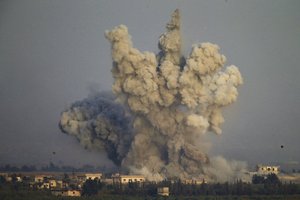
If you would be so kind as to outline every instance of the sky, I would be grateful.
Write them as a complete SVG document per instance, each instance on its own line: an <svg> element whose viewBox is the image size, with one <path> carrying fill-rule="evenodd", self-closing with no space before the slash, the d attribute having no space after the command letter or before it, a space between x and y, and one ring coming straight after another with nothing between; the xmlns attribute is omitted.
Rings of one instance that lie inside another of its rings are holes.
<svg viewBox="0 0 300 200"><path fill-rule="evenodd" d="M221 155L230 160L240 160L247 161L251 167L256 164L296 163L300 162L299 147L300 137L298 123L300 116L300 68L299 64L300 52L300 0L254 0L250 1L230 0L124 0L63 0L0 0L0 164L28 164L43 165L53 162L57 164L79 166L86 164L112 166L111 162L106 157L105 153L89 151L82 148L74 138L61 133L58 127L61 112L74 102L85 98L90 94L100 91L110 91L112 86L110 46L103 33L120 24L124 24L128 27L135 47L143 51L158 52L157 44L159 36L165 31L165 25L176 8L180 9L182 20L183 55L187 55L193 43L209 42L219 44L222 53L227 57L227 65L233 64L238 66L244 78L244 85L239 88L239 96L237 102L226 108L224 114L225 122L222 126L223 133L220 137L212 133L206 134L211 142L210 155Z"/></svg>

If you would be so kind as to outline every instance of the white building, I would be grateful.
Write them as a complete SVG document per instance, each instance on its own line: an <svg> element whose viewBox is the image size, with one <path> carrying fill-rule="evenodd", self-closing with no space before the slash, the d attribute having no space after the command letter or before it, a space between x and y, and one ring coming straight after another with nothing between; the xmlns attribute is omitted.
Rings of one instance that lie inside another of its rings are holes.
<svg viewBox="0 0 300 200"><path fill-rule="evenodd" d="M0 176L2 176L6 179L5 180L9 182L12 181L12 177L8 175L10 174L7 173L0 173Z"/></svg>
<svg viewBox="0 0 300 200"><path fill-rule="evenodd" d="M52 176L50 175L36 174L34 177L34 182L39 183L41 183L48 179L52 178Z"/></svg>
<svg viewBox="0 0 300 200"><path fill-rule="evenodd" d="M62 194L62 196L78 196L76 197L81 196L81 194L79 190L66 190L68 191L63 191Z"/></svg>
<svg viewBox="0 0 300 200"><path fill-rule="evenodd" d="M86 175L85 173L86 180L90 179L93 180L98 179L99 181L102 177L102 173L88 173Z"/></svg>
<svg viewBox="0 0 300 200"><path fill-rule="evenodd" d="M113 182L114 183L127 184L133 182L131 183L135 182L138 183L145 182L145 177L141 175L124 175L116 174L112 176Z"/></svg>
<svg viewBox="0 0 300 200"><path fill-rule="evenodd" d="M169 187L159 187L157 190L157 194L163 196L169 196Z"/></svg>
<svg viewBox="0 0 300 200"><path fill-rule="evenodd" d="M55 179L51 179L50 181L49 179L50 188L56 188L57 187L57 183Z"/></svg>
<svg viewBox="0 0 300 200"><path fill-rule="evenodd" d="M280 170L280 166L263 165L257 165L257 174L260 175L265 175L272 174L272 173L277 175L278 173L279 175Z"/></svg>
<svg viewBox="0 0 300 200"><path fill-rule="evenodd" d="M81 192L78 190L54 190L50 192L53 193L51 194L58 196L77 196L77 197L81 196Z"/></svg>
<svg viewBox="0 0 300 200"><path fill-rule="evenodd" d="M205 183L207 183L206 179L202 178L203 179L186 179L181 182L184 184L190 184L199 185Z"/></svg>
<svg viewBox="0 0 300 200"><path fill-rule="evenodd" d="M42 184L37 186L39 189L50 189L50 183L48 182L43 182Z"/></svg>
<svg viewBox="0 0 300 200"><path fill-rule="evenodd" d="M35 175L34 180L34 181L38 183L42 183L44 180L44 175Z"/></svg>

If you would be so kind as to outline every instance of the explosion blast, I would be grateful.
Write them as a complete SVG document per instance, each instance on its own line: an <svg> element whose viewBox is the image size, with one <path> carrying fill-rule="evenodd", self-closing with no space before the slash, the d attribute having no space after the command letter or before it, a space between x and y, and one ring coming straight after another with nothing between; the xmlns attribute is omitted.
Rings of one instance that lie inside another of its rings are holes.
<svg viewBox="0 0 300 200"><path fill-rule="evenodd" d="M204 134L210 131L221 134L220 126L224 121L221 112L222 108L236 101L238 94L237 87L243 83L242 78L237 66L222 67L226 60L225 56L219 53L219 48L216 44L206 43L194 45L189 56L185 59L181 54L180 19L180 11L176 10L166 27L167 31L159 37L159 46L160 52L156 55L151 52L141 52L133 47L127 27L123 25L118 26L110 31L106 31L105 36L111 42L113 66L112 72L114 80L113 91L116 97L105 95L98 95L73 104L73 105L61 114L60 127L63 132L76 136L86 148L97 148L104 149L107 153L109 158L117 165L134 173L143 174L150 180L161 180L165 178L175 177L183 179L200 178L205 176L208 180L223 181L229 181L241 176L245 168L244 163L235 161L228 162L222 157L209 158L205 150L205 144L201 141Z"/></svg>

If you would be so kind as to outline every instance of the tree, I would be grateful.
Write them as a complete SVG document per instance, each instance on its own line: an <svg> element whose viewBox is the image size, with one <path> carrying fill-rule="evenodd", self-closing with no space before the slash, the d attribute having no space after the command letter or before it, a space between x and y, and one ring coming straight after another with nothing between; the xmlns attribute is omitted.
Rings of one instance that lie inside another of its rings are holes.
<svg viewBox="0 0 300 200"><path fill-rule="evenodd" d="M279 188L277 187L281 185L281 183L279 179L276 174L272 173L265 176L254 175L252 179L252 183L255 184L264 184L264 193L268 194L269 193L273 193Z"/></svg>
<svg viewBox="0 0 300 200"><path fill-rule="evenodd" d="M83 188L83 195L88 196L96 195L98 192L102 187L103 186L101 182L97 180L93 180L89 179L88 180L87 179L83 185L82 190Z"/></svg>
<svg viewBox="0 0 300 200"><path fill-rule="evenodd" d="M268 175L267 176L267 177L265 181L266 184L274 184L278 185L281 184L281 183L277 175L273 173Z"/></svg>
<svg viewBox="0 0 300 200"><path fill-rule="evenodd" d="M6 183L6 180L4 176L0 176L0 187Z"/></svg>
<svg viewBox="0 0 300 200"><path fill-rule="evenodd" d="M66 173L64 173L63 178L63 182L69 183L71 180L68 174Z"/></svg>
<svg viewBox="0 0 300 200"><path fill-rule="evenodd" d="M266 179L262 176L256 175L257 174L253 175L252 179L252 183L255 184L263 184L265 180Z"/></svg>

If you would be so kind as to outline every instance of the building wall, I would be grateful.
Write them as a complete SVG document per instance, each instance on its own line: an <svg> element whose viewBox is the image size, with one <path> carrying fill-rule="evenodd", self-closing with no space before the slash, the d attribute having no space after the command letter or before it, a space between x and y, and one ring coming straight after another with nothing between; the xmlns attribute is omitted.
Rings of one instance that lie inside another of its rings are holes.
<svg viewBox="0 0 300 200"><path fill-rule="evenodd" d="M207 183L208 182L204 179L186 179L181 182L184 184L192 184L199 185L203 183Z"/></svg>
<svg viewBox="0 0 300 200"><path fill-rule="evenodd" d="M145 177L140 175L124 175L116 174L112 176L113 183L116 184L126 184L130 182L136 182L140 183L145 181Z"/></svg>
<svg viewBox="0 0 300 200"><path fill-rule="evenodd" d="M76 190L58 190L56 191L52 191L52 195L53 194L57 196L81 196L81 195L80 191Z"/></svg>
<svg viewBox="0 0 300 200"><path fill-rule="evenodd" d="M44 181L44 176L35 176L34 181L40 183Z"/></svg>
<svg viewBox="0 0 300 200"><path fill-rule="evenodd" d="M161 187L157 189L157 194L163 196L169 196L169 187Z"/></svg>
<svg viewBox="0 0 300 200"><path fill-rule="evenodd" d="M76 190L69 190L65 192L63 196L81 196L80 191Z"/></svg>
<svg viewBox="0 0 300 200"><path fill-rule="evenodd" d="M280 171L279 166L270 166L258 165L257 168L257 173L260 174L264 175L265 174L272 174L270 173L278 174Z"/></svg>
<svg viewBox="0 0 300 200"><path fill-rule="evenodd" d="M91 180L98 179L100 180L102 176L102 174L100 173L88 173L90 174L85 174L86 178L86 180L91 179Z"/></svg>
<svg viewBox="0 0 300 200"><path fill-rule="evenodd" d="M124 176L126 175L122 176L121 174L120 179L121 184L125 184L131 182L144 182L145 180L146 179L142 176L137 176L133 175L127 176L129 175Z"/></svg>
<svg viewBox="0 0 300 200"><path fill-rule="evenodd" d="M20 176L16 176L17 183L18 182L22 182L22 178Z"/></svg>
<svg viewBox="0 0 300 200"><path fill-rule="evenodd" d="M56 180L49 180L50 187L53 188L57 187L57 185Z"/></svg>
<svg viewBox="0 0 300 200"><path fill-rule="evenodd" d="M62 188L63 186L63 181L61 180L57 180L56 183L57 187Z"/></svg>
<svg viewBox="0 0 300 200"><path fill-rule="evenodd" d="M50 189L50 185L47 181L47 183L43 183L39 188L42 189Z"/></svg>

